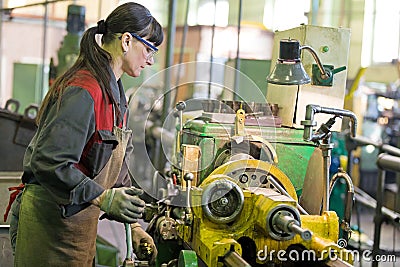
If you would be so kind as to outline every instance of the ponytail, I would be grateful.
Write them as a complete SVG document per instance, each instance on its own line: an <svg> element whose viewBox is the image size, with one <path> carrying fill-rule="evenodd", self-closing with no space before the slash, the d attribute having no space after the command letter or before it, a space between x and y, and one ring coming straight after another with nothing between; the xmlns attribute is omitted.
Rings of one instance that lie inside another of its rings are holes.
<svg viewBox="0 0 400 267"><path fill-rule="evenodd" d="M72 79L79 70L86 70L90 72L98 82L103 93L105 102L111 101L116 108L116 114L120 119L121 113L112 94L110 85L112 69L111 71L112 55L101 47L96 41L96 34L102 34L102 44L108 44L112 42L117 38L117 34L121 34L125 32L134 32L142 37L146 37L157 46L161 44L163 40L163 32L161 26L151 14L148 9L141 5L133 2L129 2L120 5L110 13L106 20L100 20L97 25L86 30L82 37L80 44L80 52L78 58L72 67L54 81L42 104L37 117L37 122L39 123L44 112L50 104L56 103L59 109L63 93Z"/></svg>
<svg viewBox="0 0 400 267"><path fill-rule="evenodd" d="M113 104L117 104L112 94L110 86L111 75L110 74L111 69L110 65L112 58L110 54L99 46L95 39L98 32L98 27L92 27L87 29L83 35L80 44L80 53L75 63L62 75L55 80L44 100L40 108L37 118L37 123L39 123L46 107L51 103L56 101L59 109L62 96L69 83L79 70L86 70L90 72L98 82L102 91L104 96L109 96L104 98L105 103L111 100ZM120 112L118 108L116 110L118 116L120 116Z"/></svg>

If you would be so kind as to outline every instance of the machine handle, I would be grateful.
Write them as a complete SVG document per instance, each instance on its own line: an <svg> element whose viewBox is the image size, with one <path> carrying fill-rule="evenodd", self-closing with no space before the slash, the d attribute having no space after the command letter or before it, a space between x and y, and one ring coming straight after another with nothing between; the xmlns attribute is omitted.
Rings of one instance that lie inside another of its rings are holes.
<svg viewBox="0 0 400 267"><path fill-rule="evenodd" d="M340 72L346 70L346 66L343 66L332 70L331 73L332 71L332 76L335 74Z"/></svg>

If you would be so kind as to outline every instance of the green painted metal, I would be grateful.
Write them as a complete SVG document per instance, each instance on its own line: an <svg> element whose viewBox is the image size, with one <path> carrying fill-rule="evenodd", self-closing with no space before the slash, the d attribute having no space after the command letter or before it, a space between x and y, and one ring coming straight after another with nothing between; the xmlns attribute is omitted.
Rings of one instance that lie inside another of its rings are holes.
<svg viewBox="0 0 400 267"><path fill-rule="evenodd" d="M238 77L237 83L238 82L236 94L234 96L234 100L243 100L248 102L255 101L260 101L260 97L264 96L265 99L268 84L265 77L269 74L271 65L271 60L240 59L239 60L239 70L241 74ZM234 67L234 60L230 60L226 65ZM252 87L249 83L250 80L255 83ZM254 90L258 89L260 93L255 93Z"/></svg>
<svg viewBox="0 0 400 267"><path fill-rule="evenodd" d="M57 76L59 76L65 72L69 68L74 64L79 54L80 48L80 41L83 33L85 29L85 14L86 10L85 6L71 4L68 6L67 23L67 34L64 38L62 45L58 52L57 56L58 56Z"/></svg>
<svg viewBox="0 0 400 267"><path fill-rule="evenodd" d="M196 251L188 250L181 250L178 261L178 267L198 267L198 263L197 256L195 252Z"/></svg>
<svg viewBox="0 0 400 267"><path fill-rule="evenodd" d="M78 56L80 47L79 45L80 43L81 36L80 34L72 33L68 33L64 38L63 43L61 47L58 51L58 59L57 72L57 76L60 76L62 74L74 64Z"/></svg>
<svg viewBox="0 0 400 267"><path fill-rule="evenodd" d="M20 107L18 113L23 114L26 107L33 103L38 104L41 102L43 96L40 95L40 90L41 86L40 83L41 69L41 65L37 64L28 64L15 62L13 68L14 68L13 87L12 98L18 100ZM44 89L46 89L42 91L47 92L47 87L43 84Z"/></svg>
<svg viewBox="0 0 400 267"><path fill-rule="evenodd" d="M246 126L245 130L247 134L263 137L266 140L274 147L278 156L278 161L277 166L289 177L295 188L298 195L300 195L303 185L309 159L315 148L315 144L303 141L303 130L283 127L250 126ZM234 124L211 123L200 119L196 119L185 124L183 134L183 143L186 144L198 145L202 151L200 161L200 168L199 177L200 181L206 178L215 168L216 160L220 154L226 152L226 145L234 134Z"/></svg>

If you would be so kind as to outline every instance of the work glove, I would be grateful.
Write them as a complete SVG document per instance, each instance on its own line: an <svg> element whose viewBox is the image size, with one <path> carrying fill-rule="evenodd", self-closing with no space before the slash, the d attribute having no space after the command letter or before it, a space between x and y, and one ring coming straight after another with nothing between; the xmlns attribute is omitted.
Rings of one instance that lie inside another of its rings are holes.
<svg viewBox="0 0 400 267"><path fill-rule="evenodd" d="M154 263L156 259L158 251L152 238L141 226L139 223L133 223L132 225L131 223L132 240L132 244L134 252L139 260L147 260L151 263Z"/></svg>
<svg viewBox="0 0 400 267"><path fill-rule="evenodd" d="M122 187L118 188L107 189L98 197L96 199L92 200L92 204L97 206L108 215L115 220L124 223L132 223L137 222L137 219L142 217L142 214L146 203L137 196L141 195L143 192L143 190L132 187Z"/></svg>

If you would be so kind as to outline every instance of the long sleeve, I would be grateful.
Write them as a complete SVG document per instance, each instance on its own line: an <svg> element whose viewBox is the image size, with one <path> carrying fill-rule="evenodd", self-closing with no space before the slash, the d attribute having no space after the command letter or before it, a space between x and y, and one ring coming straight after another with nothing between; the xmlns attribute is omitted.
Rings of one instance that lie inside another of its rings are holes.
<svg viewBox="0 0 400 267"><path fill-rule="evenodd" d="M49 108L46 117L35 136L29 148L25 157L25 168L31 171L36 180L44 187L48 189L60 204L79 204L86 203L98 196L104 191L104 188L76 168L75 164L79 162L82 152L87 142L95 131L94 102L89 93L84 89L77 87L68 87L63 95L59 110L57 110L56 104Z"/></svg>

